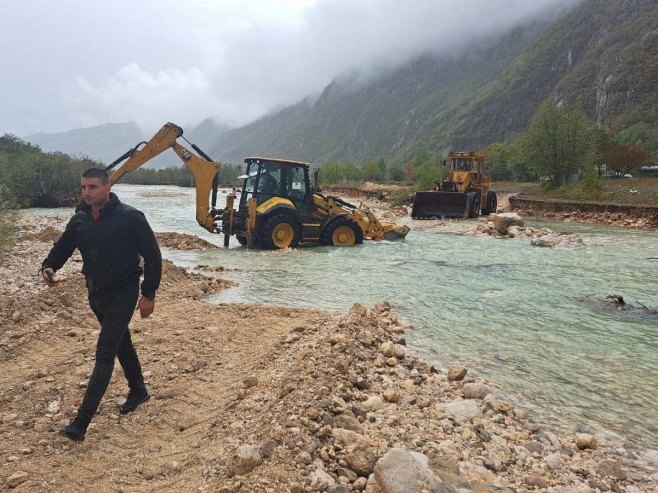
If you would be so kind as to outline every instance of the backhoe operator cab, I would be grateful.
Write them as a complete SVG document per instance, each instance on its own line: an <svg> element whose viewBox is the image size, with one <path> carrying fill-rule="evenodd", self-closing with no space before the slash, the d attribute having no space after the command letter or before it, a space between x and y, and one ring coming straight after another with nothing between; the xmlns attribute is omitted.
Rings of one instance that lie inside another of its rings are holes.
<svg viewBox="0 0 658 493"><path fill-rule="evenodd" d="M267 160L259 158L247 158L245 161L247 165L246 174L240 177L245 179L243 190L240 201L240 208L246 207L248 199L255 197L258 205L275 196L290 199L297 208L309 211L311 206L311 200L309 178L308 174L309 164L304 162Z"/></svg>
<svg viewBox="0 0 658 493"><path fill-rule="evenodd" d="M307 221L311 208L311 200L308 173L308 163L254 157L245 159L246 173L240 177L244 180L238 208L233 214L232 224L230 220L232 204L227 204L223 219L223 229L226 233L235 235L240 244L251 247L270 248L296 247L302 239L319 239L318 233L313 231Z"/></svg>
<svg viewBox="0 0 658 493"><path fill-rule="evenodd" d="M237 210L233 209L233 196L227 197L227 205L221 216L223 233L227 236L235 235L240 244L260 248L280 248L295 247L301 242L319 242L324 245L348 246L362 243L364 238L376 240L385 239L404 238L409 231L408 227L382 223L365 207L359 208L337 197L325 196L317 189L311 187L309 176L310 164L305 162L259 157L245 158L246 172L242 177L244 182Z"/></svg>

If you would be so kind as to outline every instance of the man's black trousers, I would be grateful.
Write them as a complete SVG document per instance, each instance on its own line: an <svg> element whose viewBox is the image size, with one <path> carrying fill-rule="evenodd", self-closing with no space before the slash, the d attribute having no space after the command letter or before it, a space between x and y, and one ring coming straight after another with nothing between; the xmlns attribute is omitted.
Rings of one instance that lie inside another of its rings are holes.
<svg viewBox="0 0 658 493"><path fill-rule="evenodd" d="M109 384L113 372L115 357L118 357L120 363L131 390L140 390L145 388L139 360L131 339L129 329L129 323L134 313L139 293L139 279L125 284L119 288L99 296L90 294L89 299L90 305L101 325L101 329L97 344L95 365L91 375L85 396L78 410L78 418L89 423L95 414L102 398Z"/></svg>

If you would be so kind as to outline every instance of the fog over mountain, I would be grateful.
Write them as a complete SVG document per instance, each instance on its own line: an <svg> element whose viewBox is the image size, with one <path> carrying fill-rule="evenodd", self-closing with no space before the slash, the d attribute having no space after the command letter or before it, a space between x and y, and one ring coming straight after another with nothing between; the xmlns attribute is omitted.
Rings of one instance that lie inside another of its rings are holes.
<svg viewBox="0 0 658 493"><path fill-rule="evenodd" d="M145 0L138 2L119 0L104 3L69 0L46 2L5 2L0 40L5 48L0 53L3 75L0 79L0 134L11 133L23 136L39 132L57 132L115 122L133 122L148 136L168 120L192 127L210 117L220 125L240 126L310 95L317 94L336 77L356 70L366 75L394 69L425 52L453 53L468 45L538 17L576 6L579 0L406 0L305 0L203 1Z"/></svg>

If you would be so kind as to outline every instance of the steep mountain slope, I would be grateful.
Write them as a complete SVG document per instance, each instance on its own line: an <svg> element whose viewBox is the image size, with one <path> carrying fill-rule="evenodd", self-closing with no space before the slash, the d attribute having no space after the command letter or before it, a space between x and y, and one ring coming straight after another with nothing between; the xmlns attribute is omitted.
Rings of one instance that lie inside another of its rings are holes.
<svg viewBox="0 0 658 493"><path fill-rule="evenodd" d="M112 161L121 155L132 146L143 139L142 133L136 124L132 122L126 123L108 123L88 128L76 129L58 133L39 133L30 135L22 139L40 147L45 152L63 152L67 154L78 156L87 156L108 163Z"/></svg>
<svg viewBox="0 0 658 493"><path fill-rule="evenodd" d="M480 146L508 137L510 133L523 130L541 102L550 97L557 101L580 105L584 112L606 129L621 133L628 141L647 145L658 152L658 135L642 134L643 127L656 127L658 100L658 5L654 0L589 0L553 25L518 57L499 81L483 89L454 128L456 146Z"/></svg>
<svg viewBox="0 0 658 493"><path fill-rule="evenodd" d="M234 160L248 154L266 154L320 162L335 159L400 159L414 154L416 148L427 146L439 128L454 117L459 108L469 104L470 98L483 86L496 80L502 72L546 26L537 22L508 33L491 43L471 47L465 52L441 58L425 55L386 76L364 84L356 74L336 80L329 85L316 100L310 98L244 127L229 131L220 138L214 152L223 159Z"/></svg>
<svg viewBox="0 0 658 493"><path fill-rule="evenodd" d="M480 148L492 142L504 140L525 129L538 106L547 99L577 104L603 127L620 133L627 141L648 145L654 152L658 151L658 15L658 5L655 0L587 0L550 24L541 20L449 58L423 57L396 71L370 83L358 85L356 77L347 77L330 84L316 101L310 98L244 127L227 132L217 140L212 154L233 162L246 155L265 154L319 162L335 159L363 160L381 158L388 161L409 159L421 147L438 154L449 148Z"/></svg>
<svg viewBox="0 0 658 493"><path fill-rule="evenodd" d="M57 151L77 156L87 156L108 164L142 141L149 140L160 128L154 128L148 136L133 122L126 123L109 123L87 128L77 129L59 133L40 133L27 136L23 139L39 146L46 152L53 152ZM184 136L207 152L210 146L222 133L227 131L228 127L223 126L208 118L195 127L185 130ZM160 168L170 166L177 166L181 163L174 153L165 152L148 163L147 167Z"/></svg>

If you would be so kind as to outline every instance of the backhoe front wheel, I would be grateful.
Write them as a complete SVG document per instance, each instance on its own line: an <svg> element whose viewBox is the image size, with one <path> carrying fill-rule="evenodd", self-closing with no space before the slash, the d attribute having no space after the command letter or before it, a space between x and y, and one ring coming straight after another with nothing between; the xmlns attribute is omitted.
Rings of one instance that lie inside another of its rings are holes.
<svg viewBox="0 0 658 493"><path fill-rule="evenodd" d="M297 220L291 216L286 214L276 214L265 219L258 231L259 243L262 248L271 249L281 249L289 247L296 247L301 239L300 226Z"/></svg>
<svg viewBox="0 0 658 493"><path fill-rule="evenodd" d="M339 216L331 220L321 233L321 241L322 245L349 246L363 243L363 233L357 222L346 216Z"/></svg>

